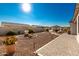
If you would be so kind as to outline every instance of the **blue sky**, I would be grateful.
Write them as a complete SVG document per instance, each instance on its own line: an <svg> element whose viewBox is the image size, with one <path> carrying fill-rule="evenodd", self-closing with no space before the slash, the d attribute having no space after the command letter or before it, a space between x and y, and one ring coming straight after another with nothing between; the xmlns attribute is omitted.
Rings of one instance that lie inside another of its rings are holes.
<svg viewBox="0 0 79 59"><path fill-rule="evenodd" d="M60 3L55 4L57 3L32 3L31 6L31 12L27 13L28 12L23 12L21 6L23 4L13 3L3 3L1 4L0 2L0 22L5 21L9 22L22 23L26 24L39 25L44 25L53 26L53 25L68 26L69 24L69 22L72 18L74 14L75 5L77 5L73 3L72 5L72 3L68 4L69 3L62 3L64 4Z"/></svg>

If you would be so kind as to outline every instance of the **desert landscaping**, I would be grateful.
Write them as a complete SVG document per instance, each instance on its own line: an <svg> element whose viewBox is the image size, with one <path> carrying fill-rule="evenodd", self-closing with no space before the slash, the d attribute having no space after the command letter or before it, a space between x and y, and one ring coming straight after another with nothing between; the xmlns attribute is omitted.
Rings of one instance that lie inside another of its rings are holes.
<svg viewBox="0 0 79 59"><path fill-rule="evenodd" d="M59 35L52 34L48 32L43 32L39 33L33 34L33 37L31 38L24 37L24 35L17 35L16 49L16 52L13 54L16 56L27 56L31 55L31 56L35 55L34 52L35 51L44 45L52 40L58 36ZM0 37L0 55L5 55L6 54L4 45L2 44L1 40L5 39L7 37Z"/></svg>
<svg viewBox="0 0 79 59"><path fill-rule="evenodd" d="M36 4L35 3L29 4L24 3L22 4L15 3L11 4L7 4L3 3L5 4L0 4L0 9L1 7L0 12L3 12L2 13L2 14L0 13L1 17L0 18L1 22L0 20L0 56L66 56L79 55L79 42L78 37L79 33L78 29L79 30L78 26L79 27L78 19L79 17L79 4L74 3L70 4L63 4L59 3L61 4L54 3L56 4L50 3L52 4L47 3L47 4L42 3ZM10 16L7 16L8 15Z"/></svg>

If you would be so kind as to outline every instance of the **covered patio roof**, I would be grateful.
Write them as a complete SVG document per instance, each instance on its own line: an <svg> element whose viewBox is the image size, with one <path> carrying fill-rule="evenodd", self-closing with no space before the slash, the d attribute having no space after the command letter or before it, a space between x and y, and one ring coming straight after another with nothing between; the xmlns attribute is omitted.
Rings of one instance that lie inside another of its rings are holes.
<svg viewBox="0 0 79 59"><path fill-rule="evenodd" d="M73 20L72 19L71 23L76 23L77 19L76 18L79 12L79 4L76 4L76 8L75 8Z"/></svg>

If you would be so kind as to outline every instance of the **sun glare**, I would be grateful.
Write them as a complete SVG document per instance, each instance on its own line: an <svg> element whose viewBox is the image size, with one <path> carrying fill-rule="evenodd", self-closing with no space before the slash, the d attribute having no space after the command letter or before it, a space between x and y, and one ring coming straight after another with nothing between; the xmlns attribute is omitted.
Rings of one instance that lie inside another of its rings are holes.
<svg viewBox="0 0 79 59"><path fill-rule="evenodd" d="M23 3L22 6L23 13L24 12L30 12L31 10L31 4L27 3Z"/></svg>

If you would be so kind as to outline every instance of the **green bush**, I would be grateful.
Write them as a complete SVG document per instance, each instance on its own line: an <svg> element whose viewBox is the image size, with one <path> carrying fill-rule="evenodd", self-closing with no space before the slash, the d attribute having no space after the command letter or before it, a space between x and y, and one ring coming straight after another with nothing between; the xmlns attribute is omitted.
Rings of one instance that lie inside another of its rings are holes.
<svg viewBox="0 0 79 59"><path fill-rule="evenodd" d="M30 34L35 32L31 29L29 29L28 33Z"/></svg>
<svg viewBox="0 0 79 59"><path fill-rule="evenodd" d="M5 34L7 35L16 35L16 33L12 31L10 31Z"/></svg>

